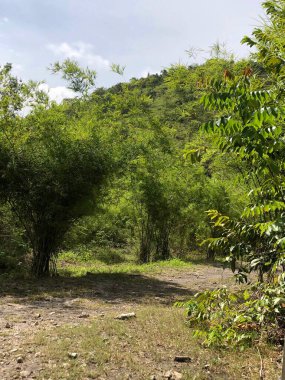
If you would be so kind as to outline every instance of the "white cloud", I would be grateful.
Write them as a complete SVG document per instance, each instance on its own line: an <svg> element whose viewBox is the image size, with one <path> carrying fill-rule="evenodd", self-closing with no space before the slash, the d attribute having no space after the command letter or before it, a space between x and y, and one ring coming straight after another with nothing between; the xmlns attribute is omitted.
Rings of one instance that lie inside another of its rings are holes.
<svg viewBox="0 0 285 380"><path fill-rule="evenodd" d="M10 21L8 17L2 17L1 20L2 23L8 23Z"/></svg>
<svg viewBox="0 0 285 380"><path fill-rule="evenodd" d="M160 72L160 70L154 70L148 67L149 68L144 69L139 75L139 77L141 77L145 78L149 75L155 74L159 74Z"/></svg>
<svg viewBox="0 0 285 380"><path fill-rule="evenodd" d="M54 101L58 104L59 104L65 99L73 98L76 96L75 92L63 86L53 87L50 88L48 84L44 83L41 83L38 87L38 89L48 94L50 100ZM23 117L27 116L32 110L34 108L30 105L26 105L18 114Z"/></svg>
<svg viewBox="0 0 285 380"><path fill-rule="evenodd" d="M45 92L49 95L49 98L57 103L61 103L64 99L74 98L76 95L74 91L63 86L51 87L50 87L45 83L41 84L40 83L39 89Z"/></svg>
<svg viewBox="0 0 285 380"><path fill-rule="evenodd" d="M62 43L57 45L53 44L48 44L47 47L50 50L56 55L62 55L69 58L82 58L84 51L84 50L76 48L74 48L70 45L69 44L64 42L65 43Z"/></svg>
<svg viewBox="0 0 285 380"><path fill-rule="evenodd" d="M46 47L56 55L65 58L75 59L81 61L81 62L99 69L106 68L110 68L110 62L106 59L101 56L94 53L93 50L93 45L82 42L75 43L71 45L65 42L58 44L48 44Z"/></svg>
<svg viewBox="0 0 285 380"><path fill-rule="evenodd" d="M58 87L53 87L49 89L49 93L50 99L55 101L58 103L62 102L63 99L68 99L73 98L77 95L72 90L67 88L63 86L56 86Z"/></svg>

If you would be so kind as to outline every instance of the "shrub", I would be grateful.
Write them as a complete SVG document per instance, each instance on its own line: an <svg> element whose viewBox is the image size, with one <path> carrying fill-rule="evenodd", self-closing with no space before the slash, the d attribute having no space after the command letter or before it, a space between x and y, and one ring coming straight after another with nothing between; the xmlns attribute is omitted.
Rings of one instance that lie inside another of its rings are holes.
<svg viewBox="0 0 285 380"><path fill-rule="evenodd" d="M285 296L284 298L285 283L278 285L256 285L243 291L235 292L230 292L226 287L215 290L198 293L189 301L185 303L178 303L175 305L185 307L187 311L189 325L195 328L195 336L204 338L203 343L208 346L235 347L244 348L262 340L278 343L283 340L285 324Z"/></svg>

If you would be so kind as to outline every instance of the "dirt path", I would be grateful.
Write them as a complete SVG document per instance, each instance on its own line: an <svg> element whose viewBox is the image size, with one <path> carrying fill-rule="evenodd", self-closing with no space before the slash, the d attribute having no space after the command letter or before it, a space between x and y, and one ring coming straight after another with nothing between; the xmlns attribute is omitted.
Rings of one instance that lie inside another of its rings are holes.
<svg viewBox="0 0 285 380"><path fill-rule="evenodd" d="M76 326L87 324L94 318L104 318L104 315L111 313L121 313L137 306L155 304L171 305L174 300L182 300L187 298L198 291L219 286L231 282L232 275L230 271L223 271L221 267L199 265L186 270L165 269L162 273L154 275L118 274L88 274L82 278L57 278L40 282L26 282L14 284L7 284L0 293L0 379L2 380L38 378L42 368L51 365L48 358L44 358L33 343L33 337L43 332L48 337L50 332L64 325Z"/></svg>

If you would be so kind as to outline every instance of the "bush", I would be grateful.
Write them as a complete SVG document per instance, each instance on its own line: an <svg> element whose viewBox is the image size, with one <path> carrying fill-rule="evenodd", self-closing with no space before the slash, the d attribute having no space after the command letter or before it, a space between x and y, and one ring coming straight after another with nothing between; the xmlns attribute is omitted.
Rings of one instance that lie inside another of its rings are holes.
<svg viewBox="0 0 285 380"><path fill-rule="evenodd" d="M253 286L243 291L235 292L230 292L226 287L211 291L206 291L195 295L193 299L185 303L178 303L175 305L185 307L187 311L189 325L196 328L194 335L204 339L203 343L208 346L233 347L245 348L254 344L261 340L277 343L283 340L285 324L285 283L279 285L271 286L265 284Z"/></svg>

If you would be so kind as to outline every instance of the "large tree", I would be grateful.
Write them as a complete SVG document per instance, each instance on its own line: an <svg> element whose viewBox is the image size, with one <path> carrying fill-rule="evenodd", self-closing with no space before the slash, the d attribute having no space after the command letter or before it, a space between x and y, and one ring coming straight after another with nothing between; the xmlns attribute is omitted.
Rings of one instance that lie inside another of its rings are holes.
<svg viewBox="0 0 285 380"><path fill-rule="evenodd" d="M80 115L71 116L69 103L59 105L47 102L49 101L34 83L24 84L11 74L11 65L5 65L0 72L1 97L0 106L1 115L0 148L1 161L0 166L0 187L2 200L9 203L14 214L25 229L26 237L30 244L33 253L32 266L32 273L37 276L49 275L51 270L51 263L60 246L65 233L75 219L81 215L86 207L86 201L94 199L111 167L111 154L103 131L94 128L90 125L86 126L81 120ZM29 104L31 108L26 108ZM28 114L24 116L23 112Z"/></svg>
<svg viewBox="0 0 285 380"><path fill-rule="evenodd" d="M245 37L243 41L251 46L256 46L257 52L254 56L256 60L255 65L244 67L240 75L234 76L227 75L223 80L213 81L211 85L212 92L203 98L206 107L216 110L220 116L217 120L213 120L205 125L205 130L217 136L218 147L225 153L235 154L243 163L242 169L252 188L248 206L239 220L232 220L213 211L210 214L222 236L211 241L212 246L229 250L233 269L237 259L245 258L249 264L248 271L259 269L260 280L263 278L263 272L271 272L283 262L284 238L284 211L285 207L284 188L284 160L285 156L284 133L284 75L285 61L284 38L281 31L285 23L284 18L285 4L284 0L276 1L267 1L263 3L269 19L262 28L254 29L252 37Z"/></svg>

